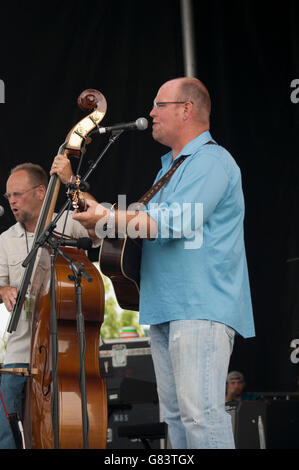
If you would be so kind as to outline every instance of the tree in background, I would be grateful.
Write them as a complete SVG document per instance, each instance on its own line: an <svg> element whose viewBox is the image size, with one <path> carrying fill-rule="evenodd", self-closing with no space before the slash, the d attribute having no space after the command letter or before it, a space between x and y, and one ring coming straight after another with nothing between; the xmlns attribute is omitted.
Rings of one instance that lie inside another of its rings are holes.
<svg viewBox="0 0 299 470"><path fill-rule="evenodd" d="M131 326L136 327L138 333L140 337L144 336L144 332L143 328L139 323L139 313L135 311L123 310L119 307L115 296L113 287L110 279L105 276L103 276L104 285L105 289L105 303L104 322L101 328L101 337L104 339L112 339L119 338L122 328L127 326Z"/></svg>

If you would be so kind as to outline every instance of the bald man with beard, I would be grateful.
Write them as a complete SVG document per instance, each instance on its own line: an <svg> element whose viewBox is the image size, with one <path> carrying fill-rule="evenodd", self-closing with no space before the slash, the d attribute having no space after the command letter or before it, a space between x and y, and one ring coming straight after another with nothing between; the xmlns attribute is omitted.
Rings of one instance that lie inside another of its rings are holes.
<svg viewBox="0 0 299 470"><path fill-rule="evenodd" d="M118 234L118 227L125 227L129 237L132 224L139 227L144 236L140 277L140 324L150 324L151 347L156 376L161 413L167 425L172 448L193 449L235 448L230 416L225 412L225 390L228 367L236 333L248 338L255 335L244 240L243 222L245 212L240 170L230 153L215 141L210 132L211 99L206 86L197 78L177 78L164 83L157 92L151 112L153 138L170 149L161 159L162 166L155 180L156 183L180 158L185 157L168 182L149 202L142 211L131 211L108 209L95 201L88 201L88 212L74 214L74 219L81 222L86 229L97 229L105 224Z"/></svg>

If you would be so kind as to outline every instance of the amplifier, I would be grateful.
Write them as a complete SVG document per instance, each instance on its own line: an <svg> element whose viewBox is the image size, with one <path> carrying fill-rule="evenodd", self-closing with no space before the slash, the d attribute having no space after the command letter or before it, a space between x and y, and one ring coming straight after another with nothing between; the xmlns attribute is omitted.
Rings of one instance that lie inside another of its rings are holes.
<svg viewBox="0 0 299 470"><path fill-rule="evenodd" d="M265 431L266 421L266 403L259 400L248 401L244 400L226 410L230 413L232 419L232 423L235 442L236 449L264 449L266 445Z"/></svg>
<svg viewBox="0 0 299 470"><path fill-rule="evenodd" d="M299 426L299 400L292 401L286 400L272 400L268 401L264 400L248 401L244 400L233 406L227 407L227 410L231 416L234 434L236 449L299 449L299 436L298 432Z"/></svg>
<svg viewBox="0 0 299 470"><path fill-rule="evenodd" d="M297 400L291 401L285 400L274 400L267 403L267 449L299 449L299 401Z"/></svg>
<svg viewBox="0 0 299 470"><path fill-rule="evenodd" d="M160 416L156 382L150 346L150 338L134 338L130 339L105 340L100 347L100 364L102 377L106 378L108 403L108 422L107 449L129 449L150 448L157 449L164 448L166 435L165 424L160 422Z"/></svg>

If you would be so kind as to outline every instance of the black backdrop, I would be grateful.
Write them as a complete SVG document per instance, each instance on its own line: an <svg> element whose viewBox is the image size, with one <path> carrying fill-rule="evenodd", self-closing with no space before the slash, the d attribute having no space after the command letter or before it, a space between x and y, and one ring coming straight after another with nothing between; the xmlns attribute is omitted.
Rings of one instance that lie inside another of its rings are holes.
<svg viewBox="0 0 299 470"><path fill-rule="evenodd" d="M193 0L198 75L209 88L213 104L211 128L213 136L233 154L242 171L246 206L245 232L257 337L249 340L237 338L230 366L245 372L249 388L272 391L294 390L294 377L299 374L298 365L290 361L290 341L299 337L298 285L299 281L298 206L298 129L299 105L291 101L291 81L299 77L298 43L299 33L296 27L299 17L298 1L286 1L281 4L252 1ZM86 88L98 88L107 98L108 109L102 124L109 125L122 121L131 121L141 116L147 117L157 90L164 81L184 74L179 0L152 0L148 2L111 0L61 1L54 0L50 2L16 1L0 5L1 26L0 35L0 79L5 83L5 103L0 104L1 173L0 190L3 195L9 168L24 161L40 162L49 171L53 158L71 127L85 115L76 106L77 96ZM95 174L90 178L91 192L100 201L114 202L119 194L126 194L129 202L135 201L151 184L160 164L160 156L166 149L153 141L149 131L124 134L103 159ZM99 154L108 139L103 136L93 140L85 158L84 169ZM1 232L14 222L3 197L0 203L7 208L1 220ZM64 201L64 193L60 194L58 205Z"/></svg>

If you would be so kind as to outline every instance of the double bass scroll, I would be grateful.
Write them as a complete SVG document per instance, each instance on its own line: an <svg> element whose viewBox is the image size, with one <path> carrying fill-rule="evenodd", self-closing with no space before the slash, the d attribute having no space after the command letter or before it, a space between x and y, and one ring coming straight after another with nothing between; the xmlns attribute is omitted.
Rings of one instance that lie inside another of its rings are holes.
<svg viewBox="0 0 299 470"><path fill-rule="evenodd" d="M80 109L84 111L92 110L92 112L77 123L71 130L67 136L66 141L63 145L64 153L68 156L80 157L80 155L85 146L90 143L89 137L93 130L98 127L105 115L107 108L107 103L105 97L99 91L92 89L87 89L81 93L77 100L77 103Z"/></svg>

